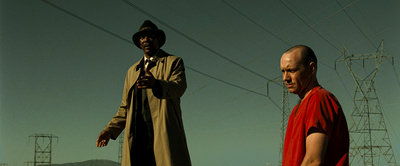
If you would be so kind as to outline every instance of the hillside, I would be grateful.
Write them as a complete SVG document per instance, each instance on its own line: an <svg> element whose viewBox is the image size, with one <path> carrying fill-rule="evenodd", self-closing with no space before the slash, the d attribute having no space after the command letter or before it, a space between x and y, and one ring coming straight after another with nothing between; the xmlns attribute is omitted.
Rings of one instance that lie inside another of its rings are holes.
<svg viewBox="0 0 400 166"><path fill-rule="evenodd" d="M57 164L52 164L52 166L117 166L121 165L116 162L109 160L89 160L87 161L73 163Z"/></svg>

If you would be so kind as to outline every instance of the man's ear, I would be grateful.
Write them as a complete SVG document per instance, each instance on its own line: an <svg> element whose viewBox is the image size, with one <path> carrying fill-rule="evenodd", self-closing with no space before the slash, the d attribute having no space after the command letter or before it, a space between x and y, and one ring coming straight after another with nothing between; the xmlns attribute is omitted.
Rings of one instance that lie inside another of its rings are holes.
<svg viewBox="0 0 400 166"><path fill-rule="evenodd" d="M309 67L309 71L314 74L314 72L315 74L317 70L317 66L315 62L310 62Z"/></svg>

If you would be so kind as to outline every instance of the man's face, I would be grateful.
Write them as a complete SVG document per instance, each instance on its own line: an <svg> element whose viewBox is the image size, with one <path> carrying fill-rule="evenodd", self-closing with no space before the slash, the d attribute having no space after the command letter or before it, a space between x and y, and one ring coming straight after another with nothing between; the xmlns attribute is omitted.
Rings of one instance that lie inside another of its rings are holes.
<svg viewBox="0 0 400 166"><path fill-rule="evenodd" d="M157 52L159 48L159 44L158 39L155 34L151 33L144 33L144 34L140 36L139 40L140 42L140 46L144 52L146 54L144 55L152 56Z"/></svg>
<svg viewBox="0 0 400 166"><path fill-rule="evenodd" d="M298 49L291 52L285 53L282 55L280 63L281 70L282 72L283 80L289 91L291 93L299 95L303 95L308 91L305 91L309 89L305 89L310 85L312 73L309 68L302 63L301 57L301 53L299 49Z"/></svg>

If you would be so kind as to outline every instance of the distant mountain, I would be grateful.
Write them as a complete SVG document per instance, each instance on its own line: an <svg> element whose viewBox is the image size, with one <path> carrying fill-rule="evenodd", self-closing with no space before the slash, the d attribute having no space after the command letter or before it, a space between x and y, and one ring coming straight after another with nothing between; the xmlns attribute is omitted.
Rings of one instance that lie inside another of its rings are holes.
<svg viewBox="0 0 400 166"><path fill-rule="evenodd" d="M121 165L116 162L109 160L88 160L88 161L72 163L58 164L52 164L52 166L119 166Z"/></svg>

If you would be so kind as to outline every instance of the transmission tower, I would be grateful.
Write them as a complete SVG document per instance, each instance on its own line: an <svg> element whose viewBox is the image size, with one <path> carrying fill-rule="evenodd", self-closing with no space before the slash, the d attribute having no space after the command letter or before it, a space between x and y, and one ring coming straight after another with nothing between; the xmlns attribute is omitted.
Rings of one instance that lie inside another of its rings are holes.
<svg viewBox="0 0 400 166"><path fill-rule="evenodd" d="M34 137L35 139L35 147L34 162L34 166L51 166L51 162L52 144L52 140L53 138L57 138L58 140L58 137L50 134L35 134L28 137ZM43 140L41 144L40 143L38 140L40 138L44 139ZM46 146L45 142L46 143L48 144ZM48 143L47 141L48 138ZM46 142L45 141L46 138Z"/></svg>
<svg viewBox="0 0 400 166"><path fill-rule="evenodd" d="M28 161L30 162L24 162L24 166L33 166L34 164L34 162L32 161Z"/></svg>
<svg viewBox="0 0 400 166"><path fill-rule="evenodd" d="M122 132L119 136L119 143L118 158L118 163L121 164L122 162L123 147L123 143L124 135Z"/></svg>
<svg viewBox="0 0 400 166"><path fill-rule="evenodd" d="M268 88L267 93L269 96L269 86L268 84L271 82L281 82L282 84L282 101L281 116L281 120L280 137L281 135L280 144L279 159L278 164L279 166L282 165L283 149L284 142L287 125L290 114L289 102L288 95L288 90L283 81L282 77L278 77L274 79L269 81L268 81L267 86Z"/></svg>
<svg viewBox="0 0 400 166"><path fill-rule="evenodd" d="M381 63L382 59L387 58L391 58L393 66L393 55L385 55L383 48L383 40L375 53L363 54L358 55L348 54L347 50L343 45L343 55L344 59L336 60L336 62L341 61L345 62L355 82L355 90L353 100L353 110L351 114L351 123L349 123L350 141L350 148L349 155L351 164L355 158L360 163L365 166L379 165L380 156L383 156L389 166L396 166L395 156L393 152L392 147L387 130L384 119L381 106L377 95L374 82ZM372 71L367 71L367 67L373 67Z"/></svg>

